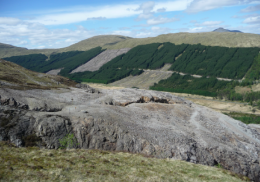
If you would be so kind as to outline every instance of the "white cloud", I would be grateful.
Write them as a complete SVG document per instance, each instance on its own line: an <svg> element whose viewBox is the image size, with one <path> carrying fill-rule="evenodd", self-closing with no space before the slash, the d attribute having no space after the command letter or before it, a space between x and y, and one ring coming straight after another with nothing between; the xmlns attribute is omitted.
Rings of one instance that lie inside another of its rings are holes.
<svg viewBox="0 0 260 182"><path fill-rule="evenodd" d="M156 10L155 5L156 4L152 1L148 1L140 5L140 6L137 10L137 11L141 10L143 13L140 14L136 20L139 21L143 19L145 19L147 20L147 24L140 26L148 26L162 24L168 23L180 20L177 18L169 18L160 16L156 17L154 16L155 12L156 11L163 12L167 10L164 8L160 8Z"/></svg>
<svg viewBox="0 0 260 182"><path fill-rule="evenodd" d="M251 16L253 17L249 17L244 20L243 23L252 24L260 24L260 16Z"/></svg>
<svg viewBox="0 0 260 182"><path fill-rule="evenodd" d="M193 0L177 0L173 1L166 1L158 3L155 4L154 11L158 9L160 9L164 8L166 12L175 11L181 11L186 10L188 6Z"/></svg>
<svg viewBox="0 0 260 182"><path fill-rule="evenodd" d="M154 12L151 11L153 10L155 3L152 1L147 1L149 2L142 3L138 9L135 10L138 11L142 11L141 15L140 13L137 19L135 20L139 21L143 19L147 19L153 17Z"/></svg>
<svg viewBox="0 0 260 182"><path fill-rule="evenodd" d="M138 9L135 10L138 11L142 11L144 13L149 13L153 10L155 3L152 1L147 1L149 2L142 3Z"/></svg>
<svg viewBox="0 0 260 182"><path fill-rule="evenodd" d="M94 17L103 17L107 19L128 17L138 15L140 19L146 19L151 18L154 13L159 9L167 12L172 11L181 11L186 9L188 5L193 0L177 0L173 1L169 1L159 2L150 1L143 3L140 7L140 4L124 4L104 6L97 7L93 8L87 7L79 7L67 9L47 10L45 11L50 14L43 14L43 10L41 13L42 15L35 18L31 20L28 20L28 22L35 23L40 23L46 25L57 25L75 23L81 22L85 21Z"/></svg>
<svg viewBox="0 0 260 182"><path fill-rule="evenodd" d="M171 1L149 1L141 5L139 4L123 4L98 7L85 7L47 11L49 13L44 15L44 11L40 13L41 15L33 19L21 20L9 17L0 17L0 42L17 45L30 48L39 48L42 46L52 48L58 48L67 46L93 36L101 34L105 34L124 35L137 38L150 37L175 31L174 29L159 27L160 24L163 24L178 21L180 17L174 17L156 16L156 13L160 12L181 11L185 10L190 13L208 10L225 6L230 6L248 3L253 6L255 2L251 0L184 0L173 0ZM108 28L104 27L100 27L99 30L89 30L82 26L77 26L76 29L48 29L46 25L55 25L68 24L91 20L102 20L114 18L120 18L129 17L134 16L146 21L145 25L132 26L115 29L117 27L112 27ZM222 21L208 21L200 19L191 21L188 27L181 29L188 32L202 32L211 31L220 26L226 27ZM253 30L247 32L260 32L259 24L260 14L241 16L247 25L242 29L237 28L237 29L245 32L247 26ZM252 11L251 7L243 11Z"/></svg>
<svg viewBox="0 0 260 182"><path fill-rule="evenodd" d="M131 37L133 35L131 31L123 30L117 30L110 33L113 35L119 35L130 36Z"/></svg>
<svg viewBox="0 0 260 182"><path fill-rule="evenodd" d="M39 46L35 49L42 49L46 48L46 46Z"/></svg>
<svg viewBox="0 0 260 182"><path fill-rule="evenodd" d="M161 8L156 10L158 12L165 12L167 10L165 8Z"/></svg>
<svg viewBox="0 0 260 182"><path fill-rule="evenodd" d="M202 27L193 27L195 28L190 28L188 32L199 32L204 28Z"/></svg>
<svg viewBox="0 0 260 182"><path fill-rule="evenodd" d="M44 26L38 23L30 23L20 20L19 24L13 25L0 24L0 42L9 44L18 45L22 45L28 48L33 48L45 45L53 45L52 48L58 48L70 45L73 43L79 42L81 40L96 35L93 31L89 31L82 26L78 26L75 30L64 29L60 29L50 30Z"/></svg>
<svg viewBox="0 0 260 182"><path fill-rule="evenodd" d="M190 23L199 23L195 20L191 20Z"/></svg>
<svg viewBox="0 0 260 182"><path fill-rule="evenodd" d="M83 11L78 12L78 11L67 13L53 14L36 17L36 18L32 20L27 20L30 22L37 22L46 25L54 25L67 24L80 22L88 20L88 18L99 17L108 18L118 18L127 17L135 15L140 14L140 11L136 11L134 10L138 8L138 5L134 4L130 5L121 5L109 6L99 7L93 10Z"/></svg>
<svg viewBox="0 0 260 182"><path fill-rule="evenodd" d="M90 17L92 18L87 18L87 20L105 20L107 18L105 17Z"/></svg>
<svg viewBox="0 0 260 182"><path fill-rule="evenodd" d="M15 25L21 22L20 21L20 20L16 18L6 17L0 17L0 24L4 25L2 24L7 25Z"/></svg>
<svg viewBox="0 0 260 182"><path fill-rule="evenodd" d="M241 12L245 13L249 12L253 12L258 11L260 10L260 4L255 6L250 6L246 8L241 10Z"/></svg>
<svg viewBox="0 0 260 182"><path fill-rule="evenodd" d="M153 32L158 34L159 35L160 34L169 33L173 30L172 29L164 27L152 27L151 29Z"/></svg>
<svg viewBox="0 0 260 182"><path fill-rule="evenodd" d="M130 30L132 28L128 27L120 27L120 30Z"/></svg>
<svg viewBox="0 0 260 182"><path fill-rule="evenodd" d="M167 28L157 27L153 26L155 27L148 28L134 29L131 31L127 31L117 30L110 33L110 34L121 35L133 37L138 38L152 37L157 36L161 34L171 33L173 29Z"/></svg>
<svg viewBox="0 0 260 182"><path fill-rule="evenodd" d="M197 23L196 26L215 26L220 24L224 22L222 21L206 21L202 23Z"/></svg>
<svg viewBox="0 0 260 182"><path fill-rule="evenodd" d="M55 25L68 24L91 20L98 20L114 18L119 18L140 15L140 18L145 18L147 22L146 26L156 25L176 21L178 18L169 18L160 16L154 18L154 14L159 11L176 11L185 10L188 4L191 0L176 0L174 1L156 2L150 1L145 3L140 6L140 4L124 4L94 7L75 7L64 9L48 10L44 11L34 12L34 18L22 20L10 17L0 17L0 42L16 45L21 45L28 48L39 48L39 46L43 46L51 48L58 48L67 46L87 38L97 35L102 34L103 29L97 30L88 30L82 26L79 26L75 29L48 29L45 25ZM120 34L135 37L144 37L145 35L156 36L160 30L160 32L167 32L166 28L158 30L152 29L128 30L125 28L124 30L106 31L106 34ZM28 14L33 14L32 12Z"/></svg>
<svg viewBox="0 0 260 182"><path fill-rule="evenodd" d="M155 25L168 23L180 20L177 18L169 18L160 16L158 17L157 17L147 20L147 24L150 25Z"/></svg>
<svg viewBox="0 0 260 182"><path fill-rule="evenodd" d="M253 0L193 0L189 5L187 9L186 8L186 12L191 13L196 13L202 11L207 11L209 10L218 8L228 6L232 6L236 5L247 4L251 2L253 2Z"/></svg>
<svg viewBox="0 0 260 182"><path fill-rule="evenodd" d="M199 23L199 22L195 20L191 20L190 23L192 23L194 27L190 28L182 29L183 30L181 31L194 33L199 32L210 32L219 27L219 25L223 23L223 21L205 21L201 23ZM223 25L223 26L227 27L224 25Z"/></svg>

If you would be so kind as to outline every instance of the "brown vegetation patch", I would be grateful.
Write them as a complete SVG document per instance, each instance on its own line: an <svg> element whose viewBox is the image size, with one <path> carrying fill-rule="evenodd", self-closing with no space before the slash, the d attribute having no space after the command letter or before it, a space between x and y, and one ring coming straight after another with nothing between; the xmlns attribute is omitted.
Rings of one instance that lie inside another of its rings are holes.
<svg viewBox="0 0 260 182"><path fill-rule="evenodd" d="M35 147L21 148L17 148L7 142L0 142L0 179L3 181L15 181L19 180L28 181L36 181L40 179L44 181L72 181L76 179L83 181L151 181L186 181L190 182L203 180L209 182L213 180L228 182L237 182L249 180L246 177L237 175L225 170L213 167L192 164L184 161L164 159L148 158L138 154L133 154L122 152L113 152L97 150L71 149L73 150L41 150Z"/></svg>

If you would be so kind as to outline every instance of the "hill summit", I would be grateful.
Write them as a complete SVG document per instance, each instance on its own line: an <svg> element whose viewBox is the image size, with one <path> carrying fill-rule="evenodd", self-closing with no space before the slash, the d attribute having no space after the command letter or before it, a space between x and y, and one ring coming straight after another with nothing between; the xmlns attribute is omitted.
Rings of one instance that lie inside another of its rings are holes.
<svg viewBox="0 0 260 182"><path fill-rule="evenodd" d="M238 30L231 30L225 29L221 27L212 31L215 32L231 32L244 33Z"/></svg>

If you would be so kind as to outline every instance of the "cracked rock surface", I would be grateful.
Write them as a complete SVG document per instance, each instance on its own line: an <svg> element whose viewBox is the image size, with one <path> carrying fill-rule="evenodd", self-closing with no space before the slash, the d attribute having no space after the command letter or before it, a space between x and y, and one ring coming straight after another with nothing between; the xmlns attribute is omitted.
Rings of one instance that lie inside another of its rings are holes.
<svg viewBox="0 0 260 182"><path fill-rule="evenodd" d="M73 133L79 145L78 147L86 149L97 149L117 151L126 151L151 155L160 158L169 158L178 159L211 166L219 164L224 168L243 175L248 176L252 181L260 182L260 167L259 162L260 156L260 131L258 125L247 125L242 123L227 116L168 93L148 90L136 89L107 90L89 91L89 87L81 86L78 88L47 90L13 90L0 88L1 101L0 112L0 140L9 140L19 146L24 146L24 136L35 134L36 136L41 138L42 146L51 149L56 149L60 147L59 140L69 133ZM24 108L19 107L15 102L28 107Z"/></svg>

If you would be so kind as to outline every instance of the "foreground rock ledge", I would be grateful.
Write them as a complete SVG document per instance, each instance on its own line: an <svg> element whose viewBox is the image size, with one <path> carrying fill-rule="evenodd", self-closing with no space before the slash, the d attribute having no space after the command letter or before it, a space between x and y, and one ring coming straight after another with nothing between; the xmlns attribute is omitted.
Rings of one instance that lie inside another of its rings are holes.
<svg viewBox="0 0 260 182"><path fill-rule="evenodd" d="M117 151L126 151L146 154L161 158L168 158L179 159L211 166L219 164L224 168L243 175L247 176L252 180L260 182L260 174L259 158L260 150L260 135L258 126L249 126L220 113L167 93L162 92L134 89L89 91L89 87L76 88L52 90L19 90L4 89L0 88L1 103L0 110L0 141L5 140L9 140L18 146L24 146L26 143L27 136L34 136L41 140L37 140L38 145L51 149L56 149L60 147L59 140L69 133L73 133L77 140L80 148L89 149L99 149Z"/></svg>

